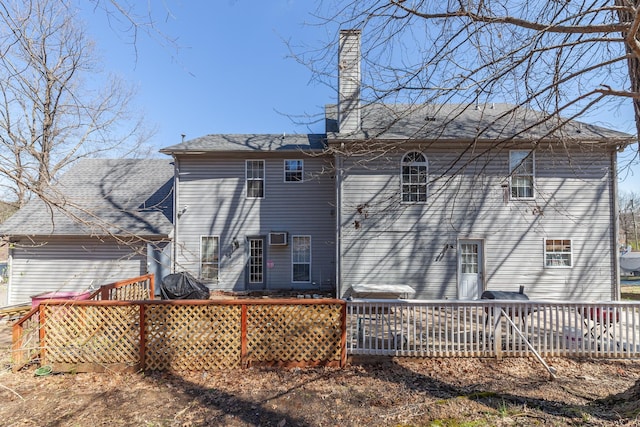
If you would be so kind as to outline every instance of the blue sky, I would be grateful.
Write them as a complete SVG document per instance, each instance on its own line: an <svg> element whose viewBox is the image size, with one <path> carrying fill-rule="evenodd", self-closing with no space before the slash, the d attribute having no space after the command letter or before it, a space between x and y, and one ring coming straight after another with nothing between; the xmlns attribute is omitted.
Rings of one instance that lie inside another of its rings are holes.
<svg viewBox="0 0 640 427"><path fill-rule="evenodd" d="M177 37L176 43L180 48L178 53L144 36L139 37L135 50L126 36L111 28L101 11L85 13L91 35L95 38L99 52L105 60L105 68L121 75L138 86L138 103L145 112L148 120L158 128L154 146L162 147L178 143L182 133L189 139L212 133L294 133L323 132L322 122L309 126L294 124L288 115L320 114L325 103L335 102L335 90L324 85L310 83L311 74L308 69L291 58L284 39L294 39L296 43L324 36L325 30L305 26L304 21L309 19L307 5L278 0L266 2L223 1L198 3L197 7L186 4L172 4L171 9L173 16L157 24L167 35ZM162 3L157 1L158 15L163 15Z"/></svg>
<svg viewBox="0 0 640 427"><path fill-rule="evenodd" d="M314 81L311 71L291 58L285 39L297 45L321 46L336 35L337 27L309 25L317 21L312 15L315 10L312 2L288 0L262 1L225 0L213 2L168 2L168 10L159 2L151 2L159 30L176 39L177 51L141 34L134 47L128 33L112 28L102 12L87 10L83 11L90 36L96 41L97 49L103 60L105 70L119 74L138 88L137 105L157 132L151 143L157 149L179 143L183 134L189 139L212 133L323 133L323 104L336 102L336 89ZM630 103L624 108L596 113L597 124L607 124L619 130L635 134ZM621 172L620 190L640 192L640 166L636 160L632 167ZM630 155L625 153L619 163L627 165Z"/></svg>

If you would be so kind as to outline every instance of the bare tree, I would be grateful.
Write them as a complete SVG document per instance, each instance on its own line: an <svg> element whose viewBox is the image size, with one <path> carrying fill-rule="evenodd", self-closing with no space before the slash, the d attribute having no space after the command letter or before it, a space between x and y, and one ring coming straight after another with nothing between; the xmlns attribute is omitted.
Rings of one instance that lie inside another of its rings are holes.
<svg viewBox="0 0 640 427"><path fill-rule="evenodd" d="M150 135L143 127L141 118L131 115L130 105L134 91L123 82L112 76L103 77L91 41L87 36L71 2L56 0L0 1L0 184L20 208L32 194L42 196L58 173L79 158L100 156L105 153L130 154L140 149L143 143Z"/></svg>
<svg viewBox="0 0 640 427"><path fill-rule="evenodd" d="M364 102L447 103L508 102L518 107L529 107L547 113L548 117L574 119L591 114L600 107L612 111L625 103L634 103L636 129L640 128L640 0L567 1L451 0L446 1L416 0L410 1L400 0L365 2L349 1L325 2L317 14L327 24L362 30L363 83L362 96ZM322 49L298 58L312 67L319 77L334 78L326 51L335 52L336 39L330 50Z"/></svg>
<svg viewBox="0 0 640 427"><path fill-rule="evenodd" d="M89 0L87 3L92 5L94 11L103 15L116 35L123 38L137 53L137 44L141 36L154 40L158 45L166 49L174 58L179 49L176 39L163 31L159 23L173 17L169 2L141 2L133 0ZM85 2L77 2L80 7L86 7Z"/></svg>

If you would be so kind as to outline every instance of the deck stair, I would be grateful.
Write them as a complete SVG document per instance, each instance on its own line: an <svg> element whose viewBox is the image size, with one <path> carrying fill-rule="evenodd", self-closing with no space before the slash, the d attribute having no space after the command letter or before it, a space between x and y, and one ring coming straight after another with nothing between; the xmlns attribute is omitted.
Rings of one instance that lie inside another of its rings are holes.
<svg viewBox="0 0 640 427"><path fill-rule="evenodd" d="M19 318L28 312L31 308L31 304L22 304L0 307L0 320L5 319L10 319Z"/></svg>

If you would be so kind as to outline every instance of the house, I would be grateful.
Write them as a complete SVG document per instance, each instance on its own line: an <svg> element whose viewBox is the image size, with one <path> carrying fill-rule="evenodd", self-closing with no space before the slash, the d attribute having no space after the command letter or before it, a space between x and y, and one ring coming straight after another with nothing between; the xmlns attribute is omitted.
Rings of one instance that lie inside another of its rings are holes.
<svg viewBox="0 0 640 427"><path fill-rule="evenodd" d="M346 29L340 36L338 104L326 106L326 133L318 135L208 135L161 149L172 160L124 161L78 165L63 177L60 190L77 202L86 195L95 219L104 226L96 228L44 208L41 202L32 202L1 228L12 240L10 302L20 300L37 291L37 283L55 284L56 288L81 287L121 275L136 275L158 266L157 273L188 271L216 291L334 291L338 297L404 296L423 299L478 299L484 290L517 291L522 285L531 299L580 300L619 300L619 269L617 253L616 159L617 151L637 138L624 133L505 104L390 105L361 103L360 96L360 32ZM60 264L75 266L64 276ZM111 262L118 269L102 269Z"/></svg>
<svg viewBox="0 0 640 427"><path fill-rule="evenodd" d="M173 259L175 271L187 271L207 282L212 289L235 291L333 290L336 282L336 225L335 182L331 156L327 154L324 135L209 135L160 150L172 156L176 171L175 175L176 209Z"/></svg>
<svg viewBox="0 0 640 427"><path fill-rule="evenodd" d="M361 152L366 151L356 129L353 135L338 132L328 135L328 147L341 147L336 152L339 227L337 239L341 295L346 295L348 284L371 283L403 284L411 286L419 297L433 299L478 299L485 289L517 291L523 285L530 298L573 300L605 300L617 298L616 152L627 136L614 131L573 123L563 126L563 137L548 137L546 126L534 126L542 116L529 110L512 111L512 105L474 106L372 106L363 108L361 124L374 127L388 116L402 118L386 125L376 133L373 159L363 162Z"/></svg>
<svg viewBox="0 0 640 427"><path fill-rule="evenodd" d="M33 200L0 225L0 235L7 237L10 243L9 256L8 305L29 301L31 296L48 291L81 291L115 281L153 272L160 276L169 273L170 246L173 212L173 166L168 159L145 159L141 160L123 159L84 159L75 164L47 194L47 203L38 198Z"/></svg>
<svg viewBox="0 0 640 427"><path fill-rule="evenodd" d="M443 105L360 105L359 31L342 31L341 36L338 104L326 106L326 135L210 135L160 150L172 156L176 167L174 269L185 269L207 281L212 288L231 290L323 289L332 286L339 297L393 294L428 299L478 299L484 290L518 290L522 285L531 298L574 300L606 300L619 298L616 208L616 152L636 138L620 132L574 121L564 121L530 109L501 104Z"/></svg>
<svg viewBox="0 0 640 427"><path fill-rule="evenodd" d="M616 155L619 150L637 138L623 133L574 121L567 121L525 108L497 104L479 105L359 105L359 31L342 31L338 110L330 112L327 142L335 154L338 203L338 293L345 296L351 284L367 283L402 284L411 286L420 298L445 299L477 299L485 289L517 291L522 285L533 299L592 300L618 299Z"/></svg>

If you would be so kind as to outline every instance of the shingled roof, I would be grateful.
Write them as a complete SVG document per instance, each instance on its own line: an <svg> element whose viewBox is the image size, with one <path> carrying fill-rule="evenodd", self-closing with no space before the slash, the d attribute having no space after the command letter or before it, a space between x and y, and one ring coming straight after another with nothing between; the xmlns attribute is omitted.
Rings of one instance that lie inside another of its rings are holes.
<svg viewBox="0 0 640 427"><path fill-rule="evenodd" d="M319 134L211 134L161 149L160 152L168 154L175 153L227 152L241 152L258 151L262 152L277 151L308 151L312 152L322 151L325 147L325 135Z"/></svg>
<svg viewBox="0 0 640 427"><path fill-rule="evenodd" d="M162 237L169 236L172 231L173 203L173 178L174 170L170 159L86 159L80 161L65 173L49 193L49 198L54 203L46 203L39 199L32 200L0 226L0 235L11 236L38 236L63 235L67 236L86 235L155 236Z"/></svg>
<svg viewBox="0 0 640 427"><path fill-rule="evenodd" d="M160 152L167 154L198 154L209 153L305 151L320 152L326 148L327 140L350 140L370 138L384 140L428 140L451 141L483 140L487 141L512 139L521 141L554 140L585 142L607 142L615 144L624 144L638 140L635 136L607 128L574 120L559 119L534 110L509 104L424 104L420 105L398 104L375 104L363 106L361 110L361 131L354 134L340 134L337 127L337 105L331 104L325 107L326 134L210 134L161 149Z"/></svg>
<svg viewBox="0 0 640 427"><path fill-rule="evenodd" d="M361 107L361 132L349 135L338 133L337 122L337 105L327 105L325 110L327 131L329 140L373 138L383 140L424 140L455 141L482 140L486 141L499 140L532 141L545 140L554 141L629 143L638 140L635 136L604 127L561 118L530 109L509 104L425 104L421 105L385 104L374 104Z"/></svg>

